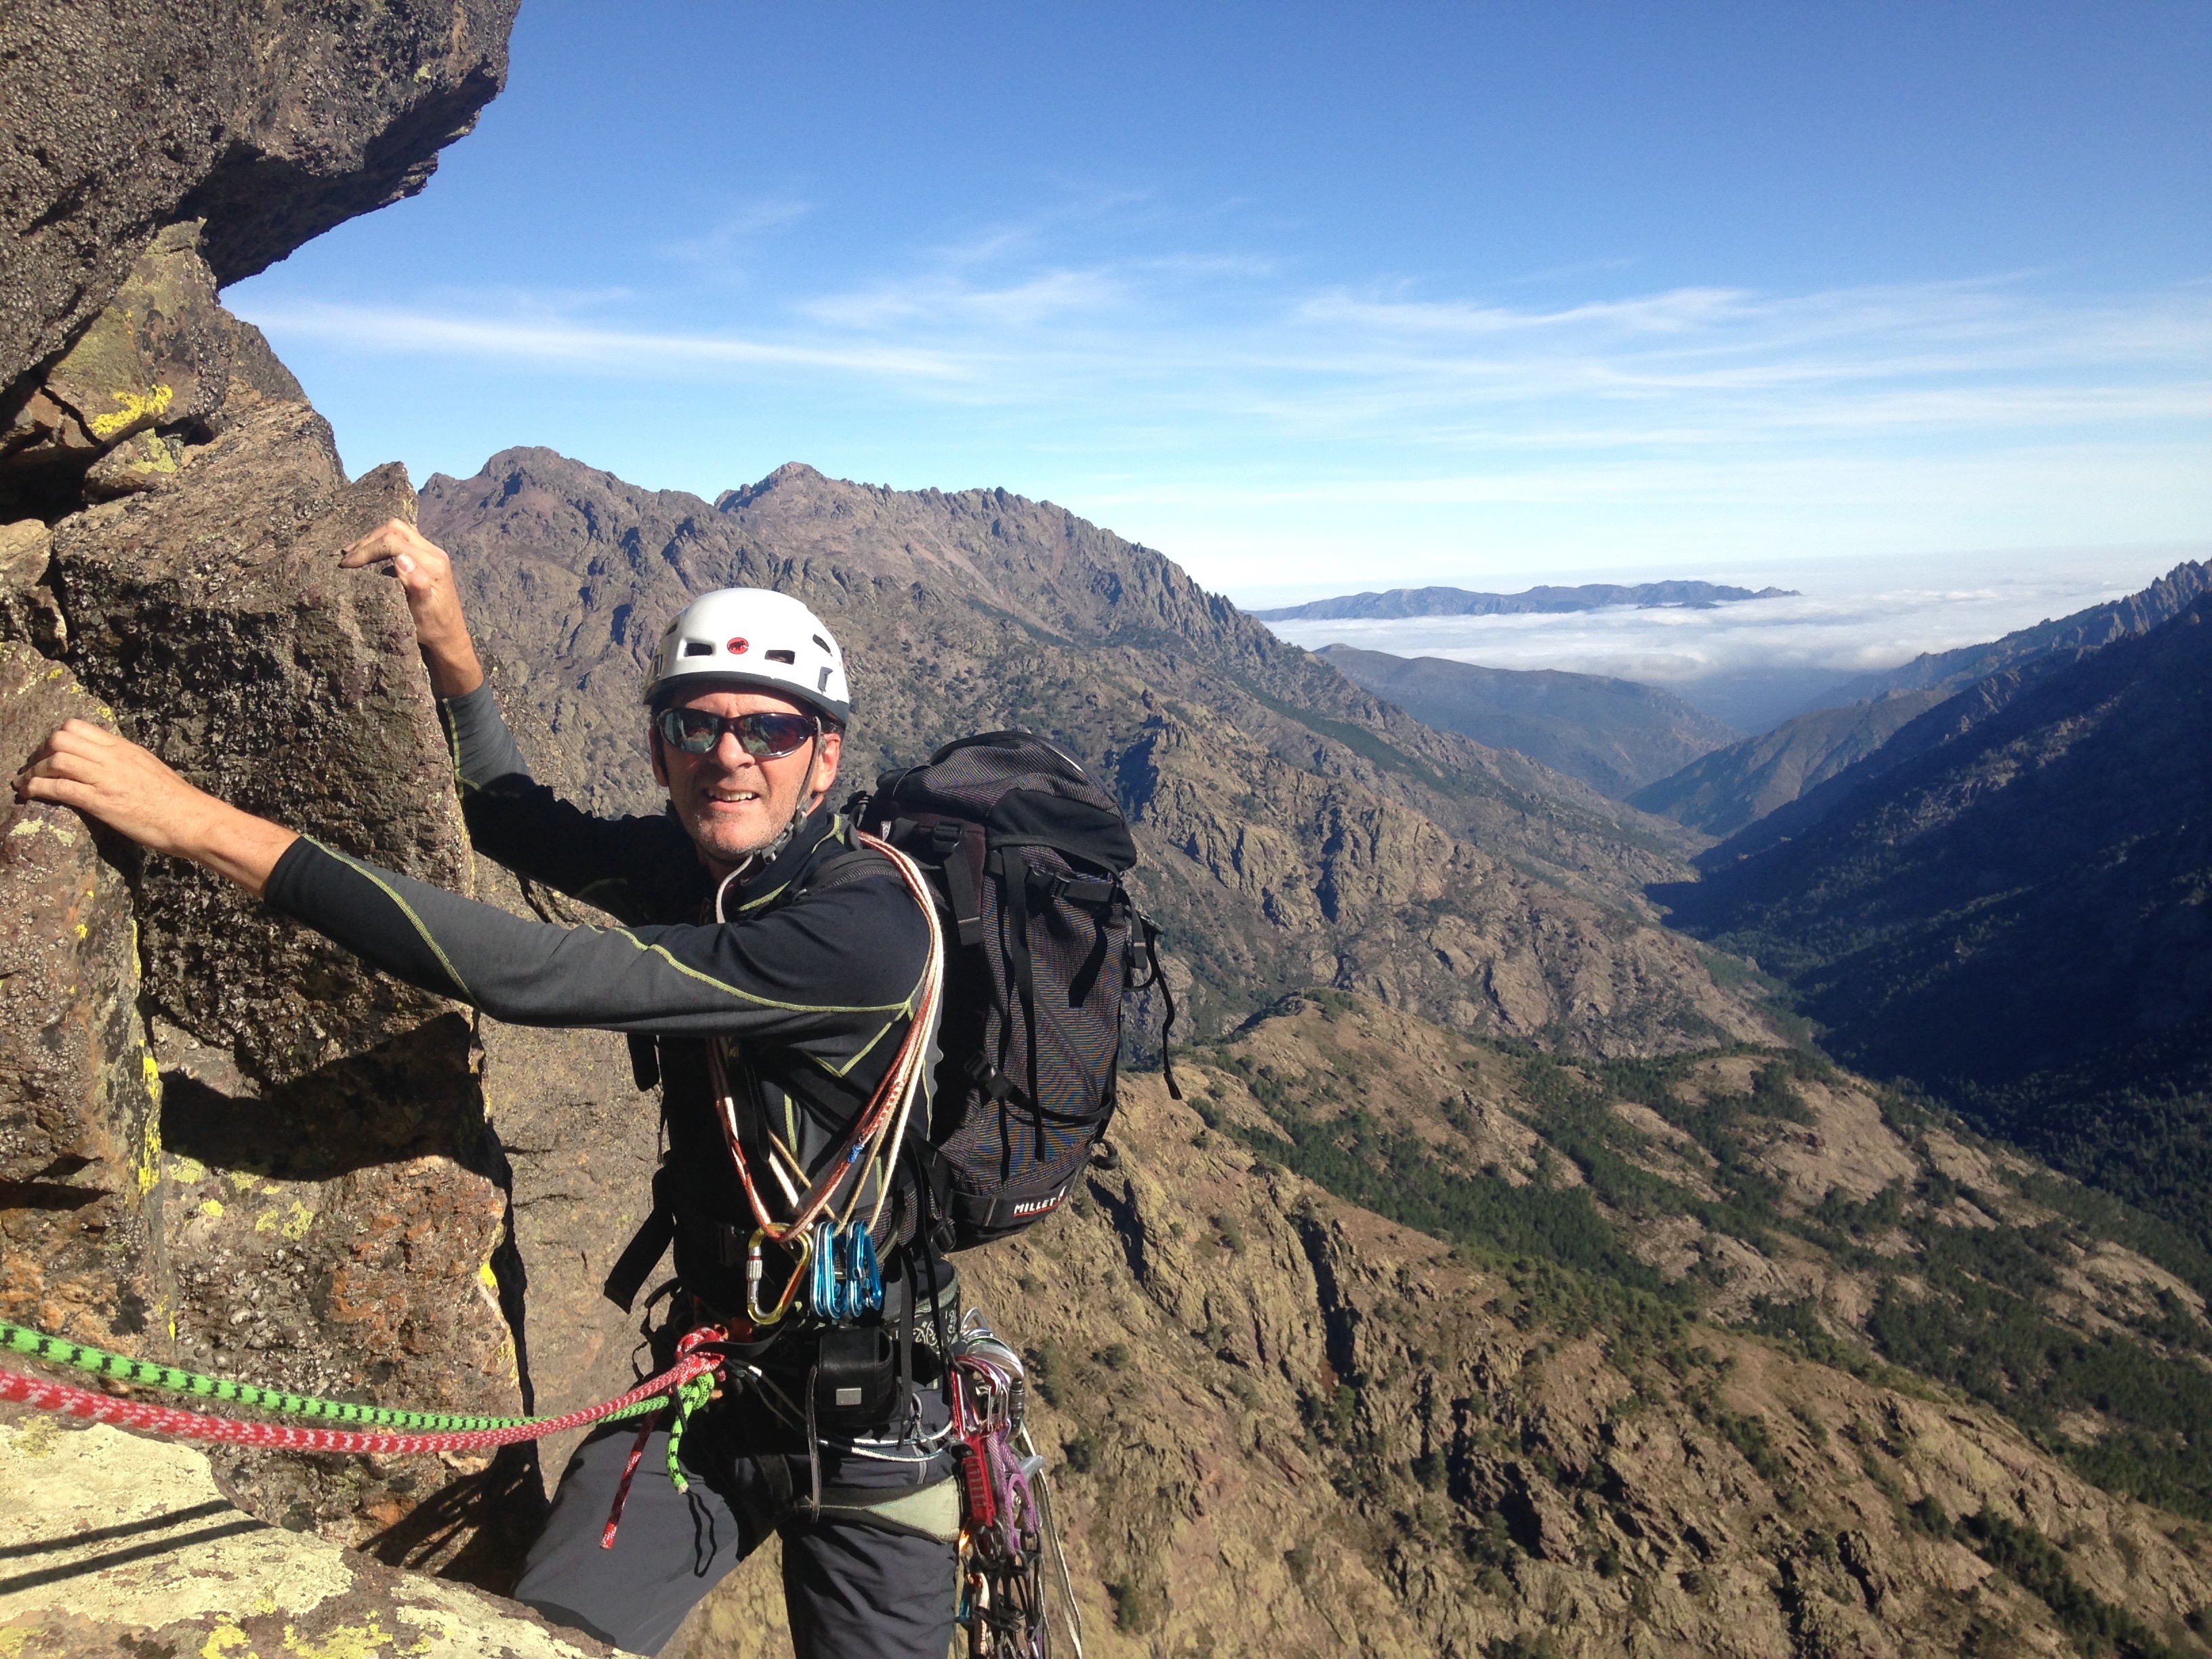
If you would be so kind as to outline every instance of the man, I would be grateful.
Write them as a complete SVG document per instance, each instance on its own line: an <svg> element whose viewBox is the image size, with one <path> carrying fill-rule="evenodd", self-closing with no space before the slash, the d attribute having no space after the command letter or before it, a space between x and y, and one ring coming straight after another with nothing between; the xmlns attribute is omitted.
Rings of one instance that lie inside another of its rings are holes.
<svg viewBox="0 0 2212 1659"><path fill-rule="evenodd" d="M859 1167L855 1211L884 1254L882 1322L846 1338L763 1319L805 1261L763 1243L758 1218L831 1170L910 1035L930 977L930 923L890 860L859 846L830 804L850 707L843 661L830 629L795 599L763 589L721 590L693 602L661 639L647 684L647 745L669 811L654 818L593 819L532 780L485 684L445 554L396 520L345 550L345 567L382 566L402 582L453 753L473 843L508 868L599 906L626 925L618 930L544 927L367 865L204 795L136 744L80 720L58 729L16 782L18 795L77 807L157 852L194 860L401 978L513 1022L623 1030L661 1077L667 1152L654 1184L655 1213L617 1269L625 1302L672 1241L678 1285L657 1341L664 1363L685 1330L722 1326L744 1343L717 1401L689 1423L680 1442L688 1491L671 1479L665 1427L645 1443L611 1547L601 1545L637 1437L619 1426L586 1441L570 1462L515 1593L550 1616L635 1652L657 1652L696 1601L774 1529L782 1534L786 1593L799 1659L946 1653L955 1613L958 1503L940 1393L935 1356L911 1340L957 1302L947 1273L917 1245L918 1196L898 1152ZM926 1098L908 1132L926 1133Z"/></svg>

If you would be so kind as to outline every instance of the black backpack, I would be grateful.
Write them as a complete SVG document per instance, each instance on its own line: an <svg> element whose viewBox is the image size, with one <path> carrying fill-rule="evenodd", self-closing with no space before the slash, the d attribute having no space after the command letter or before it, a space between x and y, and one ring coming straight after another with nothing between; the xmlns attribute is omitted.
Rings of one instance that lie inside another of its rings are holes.
<svg viewBox="0 0 2212 1659"><path fill-rule="evenodd" d="M1181 1099L1165 1055L1175 1007L1157 955L1158 928L1137 909L1121 882L1138 854L1117 803L1055 745L1029 733L998 731L948 743L922 765L882 775L873 793L849 809L854 823L911 856L930 877L948 921L946 977L933 1124L921 1158L931 1242L940 1249L962 1249L1012 1235L1058 1208L1069 1196L1115 1112L1125 994L1157 987L1166 1006L1161 1050L1170 1091Z"/></svg>

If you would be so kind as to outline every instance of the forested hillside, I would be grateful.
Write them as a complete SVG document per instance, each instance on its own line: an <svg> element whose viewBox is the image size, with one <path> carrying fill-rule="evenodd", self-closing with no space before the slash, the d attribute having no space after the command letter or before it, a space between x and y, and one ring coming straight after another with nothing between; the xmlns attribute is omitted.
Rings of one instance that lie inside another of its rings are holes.
<svg viewBox="0 0 2212 1659"><path fill-rule="evenodd" d="M1966 1107L1984 1124L2211 1238L2206 1124L2212 1074L2212 600L2200 599L2166 626L2079 656L2051 655L1986 681L1905 726L1889 744L1890 765L1836 778L1802 805L1824 813L1792 836L1781 813L1701 856L1705 880L1663 890L1678 923L1786 978L1838 1056L1876 1076L1911 1078Z"/></svg>

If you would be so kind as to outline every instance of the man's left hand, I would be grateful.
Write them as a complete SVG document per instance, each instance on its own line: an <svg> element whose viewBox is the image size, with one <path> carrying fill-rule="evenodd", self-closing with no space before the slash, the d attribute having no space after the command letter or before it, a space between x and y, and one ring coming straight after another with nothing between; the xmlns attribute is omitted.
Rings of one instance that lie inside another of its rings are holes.
<svg viewBox="0 0 2212 1659"><path fill-rule="evenodd" d="M13 782L18 801L47 801L73 808L99 820L154 852L191 860L260 895L275 865L296 838L295 833L240 811L195 787L147 750L88 720L72 718L54 732Z"/></svg>

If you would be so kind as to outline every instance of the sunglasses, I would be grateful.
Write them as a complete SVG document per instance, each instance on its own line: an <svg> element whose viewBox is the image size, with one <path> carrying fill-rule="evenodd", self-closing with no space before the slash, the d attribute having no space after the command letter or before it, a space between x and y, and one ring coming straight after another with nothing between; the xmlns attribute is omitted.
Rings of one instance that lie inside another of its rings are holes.
<svg viewBox="0 0 2212 1659"><path fill-rule="evenodd" d="M705 755L714 749L725 731L735 736L742 750L757 759L778 758L795 752L816 736L819 726L811 716L794 713L756 712L726 717L690 708L672 708L663 710L657 717L658 730L667 744L689 754Z"/></svg>

